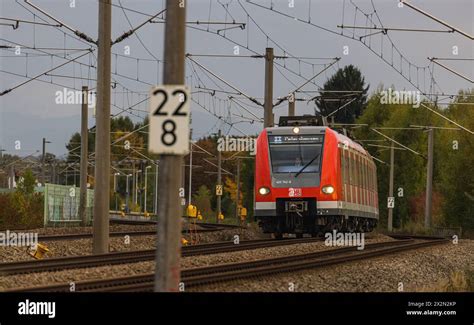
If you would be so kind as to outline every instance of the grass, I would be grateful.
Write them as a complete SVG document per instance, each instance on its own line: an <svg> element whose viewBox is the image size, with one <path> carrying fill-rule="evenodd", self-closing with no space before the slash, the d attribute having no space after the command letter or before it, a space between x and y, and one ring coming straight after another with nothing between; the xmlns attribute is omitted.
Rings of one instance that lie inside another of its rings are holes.
<svg viewBox="0 0 474 325"><path fill-rule="evenodd" d="M423 223L419 222L409 221L404 224L402 228L396 230L399 232L411 234L426 235L432 235L433 231L431 229L427 229L425 228Z"/></svg>
<svg viewBox="0 0 474 325"><path fill-rule="evenodd" d="M448 279L443 280L433 285L420 288L415 291L444 292L474 292L474 270L466 270L462 271L453 271Z"/></svg>

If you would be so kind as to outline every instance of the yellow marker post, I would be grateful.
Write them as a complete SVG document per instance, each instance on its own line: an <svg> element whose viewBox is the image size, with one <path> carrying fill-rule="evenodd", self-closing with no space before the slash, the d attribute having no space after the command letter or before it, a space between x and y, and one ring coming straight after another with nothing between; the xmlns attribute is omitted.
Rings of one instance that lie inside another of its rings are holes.
<svg viewBox="0 0 474 325"><path fill-rule="evenodd" d="M46 245L41 244L37 244L34 253L30 253L30 255L34 257L36 259L41 259L43 258L45 254L49 252L49 250Z"/></svg>
<svg viewBox="0 0 474 325"><path fill-rule="evenodd" d="M187 217L192 218L196 218L198 215L197 207L193 205L188 205L187 210Z"/></svg>

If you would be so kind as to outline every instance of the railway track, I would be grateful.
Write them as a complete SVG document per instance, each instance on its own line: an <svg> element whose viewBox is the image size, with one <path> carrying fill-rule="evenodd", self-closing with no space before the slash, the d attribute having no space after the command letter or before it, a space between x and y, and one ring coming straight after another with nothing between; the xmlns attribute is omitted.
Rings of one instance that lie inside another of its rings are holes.
<svg viewBox="0 0 474 325"><path fill-rule="evenodd" d="M140 225L152 225L157 223L157 220L143 219L130 219L124 218L119 215L111 215L110 219L110 223L117 224ZM206 228L223 228L228 229L241 228L243 226L230 224L220 223L219 224L215 223L197 222L194 224ZM190 225L195 223L191 222L188 222Z"/></svg>
<svg viewBox="0 0 474 325"><path fill-rule="evenodd" d="M72 240L92 238L92 233L77 233L73 234L65 234L43 235L38 235L38 241L55 241ZM133 231L115 232L111 232L110 235L112 237L120 237L128 235L131 236L139 236L156 235L156 230L154 231Z"/></svg>
<svg viewBox="0 0 474 325"><path fill-rule="evenodd" d="M34 260L4 263L0 263L0 275L9 275L39 272L45 272L76 268L81 268L141 262L155 259L156 250L151 249L149 250L144 250L124 252L115 252L106 254L53 258L41 260ZM238 244L234 244L232 241L215 243L202 244L182 247L182 257L210 254L214 254L228 252L261 248L314 242L321 240L317 238L302 238L304 239L266 240L256 240L242 241Z"/></svg>
<svg viewBox="0 0 474 325"><path fill-rule="evenodd" d="M374 243L366 245L364 250L359 251L354 247L347 247L316 252L312 253L289 256L246 262L195 268L182 270L181 279L186 288L207 284L257 277L286 272L293 272L305 269L315 268L361 260L436 245L448 243L448 239L441 239L418 241L411 239L404 239L395 241ZM107 279L77 282L74 290L84 292L153 291L154 283L154 273L140 275ZM70 292L70 284L57 284L47 286L33 287L10 290L17 292Z"/></svg>
<svg viewBox="0 0 474 325"><path fill-rule="evenodd" d="M385 235L391 237L395 239L410 239L408 238L417 239L429 240L434 239L442 239L447 237L436 236L434 235L417 235L402 233L385 233Z"/></svg>
<svg viewBox="0 0 474 325"><path fill-rule="evenodd" d="M76 234L66 234L44 235L39 235L37 240L44 241L56 241L69 240L86 239L92 237L92 233L78 233ZM229 225L208 224L204 224L201 226L205 229L200 229L192 230L188 229L182 230L182 234L193 233L203 233L221 231L223 230L239 228L239 226ZM151 231L133 231L111 232L110 235L112 237L120 237L128 235L131 236L141 236L156 235L156 230ZM200 226L202 224L197 224Z"/></svg>

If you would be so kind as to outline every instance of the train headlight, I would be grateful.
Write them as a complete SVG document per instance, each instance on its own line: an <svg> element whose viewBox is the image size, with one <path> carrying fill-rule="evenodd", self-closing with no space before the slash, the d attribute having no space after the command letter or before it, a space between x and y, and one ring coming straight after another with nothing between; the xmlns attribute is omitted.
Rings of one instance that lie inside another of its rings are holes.
<svg viewBox="0 0 474 325"><path fill-rule="evenodd" d="M268 195L270 193L270 189L266 187L260 187L258 191L260 195Z"/></svg>
<svg viewBox="0 0 474 325"><path fill-rule="evenodd" d="M322 187L322 192L326 194L330 194L334 193L334 187L330 185L329 185Z"/></svg>
<svg viewBox="0 0 474 325"><path fill-rule="evenodd" d="M298 134L300 132L300 128L298 127L294 127L293 129L293 133Z"/></svg>

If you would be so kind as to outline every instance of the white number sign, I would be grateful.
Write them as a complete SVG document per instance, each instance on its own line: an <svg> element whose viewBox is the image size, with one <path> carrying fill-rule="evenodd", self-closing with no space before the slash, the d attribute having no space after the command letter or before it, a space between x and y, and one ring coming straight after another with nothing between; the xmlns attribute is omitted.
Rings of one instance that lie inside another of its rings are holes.
<svg viewBox="0 0 474 325"><path fill-rule="evenodd" d="M395 202L395 198L393 197L388 197L387 200L387 208L394 208Z"/></svg>
<svg viewBox="0 0 474 325"><path fill-rule="evenodd" d="M189 152L190 95L189 88L183 85L164 85L153 87L150 92L150 119L149 142L149 151L153 153L162 154L185 155Z"/></svg>

